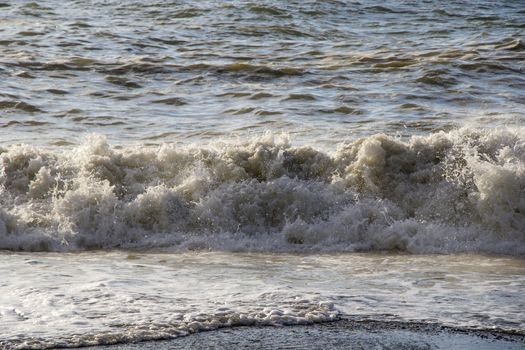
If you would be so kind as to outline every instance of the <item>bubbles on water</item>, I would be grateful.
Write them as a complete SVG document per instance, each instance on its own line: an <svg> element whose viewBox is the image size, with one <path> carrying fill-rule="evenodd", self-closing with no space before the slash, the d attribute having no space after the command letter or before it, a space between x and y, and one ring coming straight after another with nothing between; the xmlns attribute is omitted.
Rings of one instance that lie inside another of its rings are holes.
<svg viewBox="0 0 525 350"><path fill-rule="evenodd" d="M27 146L10 146L0 153L2 176L2 249L34 249L33 239L46 243L45 250L169 246L173 249L184 249L204 240L206 249L292 251L401 250L411 252L441 252L474 251L524 254L525 203L523 199L524 163L524 128L490 129L466 129L414 137L405 141L381 134L340 145L335 153L325 153L307 146L293 147L287 138L269 134L264 137L246 140L237 145L221 142L204 147L165 145L158 147L113 148L102 136L91 135L78 148L55 151Z"/></svg>

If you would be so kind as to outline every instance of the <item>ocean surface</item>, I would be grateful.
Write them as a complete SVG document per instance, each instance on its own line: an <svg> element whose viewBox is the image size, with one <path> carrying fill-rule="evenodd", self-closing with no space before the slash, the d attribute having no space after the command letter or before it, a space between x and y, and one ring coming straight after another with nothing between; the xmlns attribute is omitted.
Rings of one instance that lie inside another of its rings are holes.
<svg viewBox="0 0 525 350"><path fill-rule="evenodd" d="M311 324L342 319L432 323L454 328L525 334L525 1L207 1L40 1L0 0L0 348L15 349L87 346L164 339L222 327Z"/></svg>

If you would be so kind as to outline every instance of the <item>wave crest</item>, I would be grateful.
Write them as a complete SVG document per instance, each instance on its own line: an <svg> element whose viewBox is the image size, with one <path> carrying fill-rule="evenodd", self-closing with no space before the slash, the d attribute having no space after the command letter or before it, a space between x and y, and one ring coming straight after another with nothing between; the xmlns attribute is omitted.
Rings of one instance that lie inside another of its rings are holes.
<svg viewBox="0 0 525 350"><path fill-rule="evenodd" d="M337 151L330 153L307 147L293 147L287 138L270 134L235 145L223 142L203 147L179 147L167 144L154 148L142 146L114 149L101 135L91 135L76 149L50 150L21 145L13 145L0 150L1 187L0 248L16 250L68 250L123 247L148 248L298 251L398 250L412 252L441 252L476 251L525 255L525 129L464 129L402 139L380 134L338 145Z"/></svg>

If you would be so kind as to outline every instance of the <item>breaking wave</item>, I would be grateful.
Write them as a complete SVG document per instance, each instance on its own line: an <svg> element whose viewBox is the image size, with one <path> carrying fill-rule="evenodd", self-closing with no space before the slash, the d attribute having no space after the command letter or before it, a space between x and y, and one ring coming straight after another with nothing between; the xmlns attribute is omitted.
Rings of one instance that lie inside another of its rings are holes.
<svg viewBox="0 0 525 350"><path fill-rule="evenodd" d="M269 134L237 143L219 142L203 147L184 147L168 144L155 148L143 146L111 147L102 135L89 135L78 148L47 149L24 145L12 145L0 149L0 250L61 251L120 248L148 249L254 251L357 251L396 250L415 253L485 252L518 255L525 255L525 128L477 129L467 128L404 139L380 134L341 144L332 152L323 152L307 146L294 147L286 136Z"/></svg>

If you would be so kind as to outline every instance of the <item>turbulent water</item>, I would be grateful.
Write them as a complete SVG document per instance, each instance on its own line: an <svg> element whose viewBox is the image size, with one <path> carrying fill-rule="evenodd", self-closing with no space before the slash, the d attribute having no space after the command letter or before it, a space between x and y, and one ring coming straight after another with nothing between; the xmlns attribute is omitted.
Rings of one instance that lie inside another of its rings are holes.
<svg viewBox="0 0 525 350"><path fill-rule="evenodd" d="M441 323L452 326L525 332L522 295L525 290L525 5L524 1L490 1L433 3L421 1L264 1L260 2L172 1L18 1L0 0L0 250L0 291L0 346L32 348L112 343L173 337L204 329L240 325L302 324L355 316ZM280 274L273 280L264 271L270 266ZM431 265L437 259L442 269Z"/></svg>
<svg viewBox="0 0 525 350"><path fill-rule="evenodd" d="M414 137L405 142L385 135L376 135L340 146L337 152L329 154L306 147L293 147L285 140L269 136L242 144L218 144L211 148L188 148L166 145L152 149L132 147L114 150L100 137L90 137L80 147L67 151L48 151L24 145L0 149L0 159L3 170L0 221L0 244L2 248L14 250L69 250L122 247L187 249L297 251L399 250L413 252L437 252L444 253L468 251L492 252L519 255L525 254L525 162L525 127L511 130L461 130L422 137Z"/></svg>

